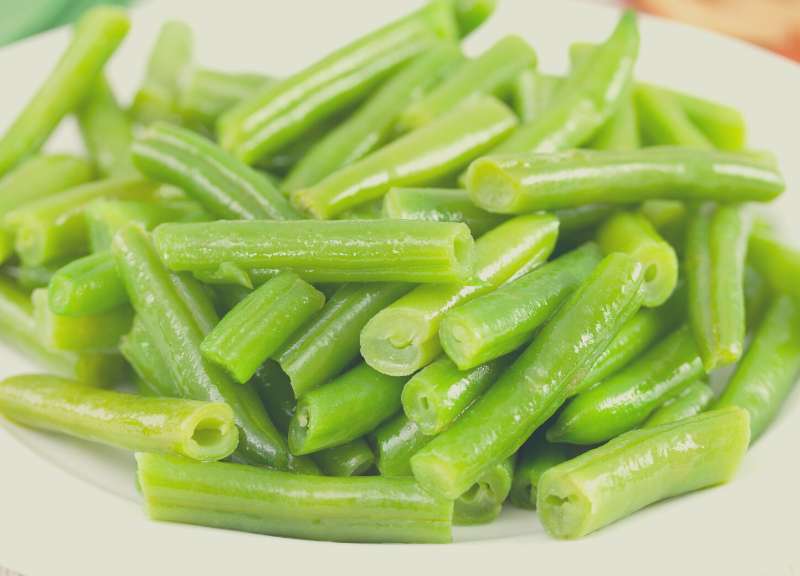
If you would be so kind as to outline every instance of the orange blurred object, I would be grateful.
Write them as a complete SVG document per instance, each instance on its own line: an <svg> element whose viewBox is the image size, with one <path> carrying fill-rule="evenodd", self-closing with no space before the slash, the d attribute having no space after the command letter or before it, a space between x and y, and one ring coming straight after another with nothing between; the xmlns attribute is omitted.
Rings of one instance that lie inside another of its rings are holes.
<svg viewBox="0 0 800 576"><path fill-rule="evenodd" d="M630 0L631 4L641 10L741 38L775 51L800 62L800 0Z"/></svg>

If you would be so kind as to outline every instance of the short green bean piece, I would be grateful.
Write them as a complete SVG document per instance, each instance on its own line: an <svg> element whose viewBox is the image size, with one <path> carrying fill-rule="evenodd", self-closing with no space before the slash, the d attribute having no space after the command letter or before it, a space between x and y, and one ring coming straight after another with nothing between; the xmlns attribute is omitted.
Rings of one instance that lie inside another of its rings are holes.
<svg viewBox="0 0 800 576"><path fill-rule="evenodd" d="M308 454L349 442L370 432L401 409L401 393L406 379L382 374L362 363L329 383L307 393L299 399L289 429L289 446L292 453L298 455Z"/></svg>
<svg viewBox="0 0 800 576"><path fill-rule="evenodd" d="M748 258L744 273L744 289L746 320L745 326L749 329L759 324L774 294L766 279L751 265L750 261L753 258Z"/></svg>
<svg viewBox="0 0 800 576"><path fill-rule="evenodd" d="M546 441L543 435L536 434L525 443L518 453L509 498L511 504L519 508L532 510L536 509L539 478L549 469L568 460L571 456L570 451L566 445L552 444Z"/></svg>
<svg viewBox="0 0 800 576"><path fill-rule="evenodd" d="M704 380L700 379L689 385L678 395L668 400L653 412L641 426L647 428L678 421L698 414L706 409L714 398L714 392Z"/></svg>
<svg viewBox="0 0 800 576"><path fill-rule="evenodd" d="M639 35L635 14L629 10L621 18L616 28L607 41L597 47L577 71L568 78L558 92L558 97L541 115L522 125L496 149L496 153L529 152L549 153L576 147L588 141L603 126L619 107L628 91L639 47Z"/></svg>
<svg viewBox="0 0 800 576"><path fill-rule="evenodd" d="M748 257L753 266L767 281L773 289L779 292L793 295L796 299L800 300L800 250L781 242L772 234L756 226L750 237L748 247Z"/></svg>
<svg viewBox="0 0 800 576"><path fill-rule="evenodd" d="M578 538L623 518L652 503L695 490L727 482L734 476L746 452L750 437L748 413L736 407L703 413L681 421L626 433L601 446L546 471L539 481L537 503L540 520L549 533L558 538Z"/></svg>
<svg viewBox="0 0 800 576"><path fill-rule="evenodd" d="M401 399L405 414L418 425L422 433L430 436L438 434L448 427L461 414L495 381L511 362L509 358L500 358L465 371L459 370L449 358L443 356L416 373L404 386Z"/></svg>
<svg viewBox="0 0 800 576"><path fill-rule="evenodd" d="M597 244L588 244L514 280L489 293L458 306L446 313L439 328L439 337L443 349L461 370L469 369L513 351L532 339L535 331L546 321L567 297L586 279L603 257Z"/></svg>
<svg viewBox="0 0 800 576"><path fill-rule="evenodd" d="M129 306L125 305L97 315L76 317L56 314L50 309L47 289L35 289L31 296L34 309L34 317L41 337L45 345L60 350L89 351L110 351L118 346L120 338L131 329L133 318L133 313Z"/></svg>
<svg viewBox="0 0 800 576"><path fill-rule="evenodd" d="M139 379L149 391L149 395L153 395L161 397L180 397L179 388L171 374L164 352L158 348L141 319L134 317L133 325L130 332L122 337L119 346L120 352L132 367Z"/></svg>
<svg viewBox="0 0 800 576"><path fill-rule="evenodd" d="M563 78L555 76L542 74L531 67L520 72L511 87L511 97L514 109L522 122L527 123L534 121L543 115L553 102L554 97L563 84Z"/></svg>
<svg viewBox="0 0 800 576"><path fill-rule="evenodd" d="M684 93L669 91L676 98L689 118L717 148L724 150L740 151L746 147L747 132L745 120L740 112L732 107Z"/></svg>
<svg viewBox="0 0 800 576"><path fill-rule="evenodd" d="M350 442L318 452L314 455L314 459L324 474L330 476L342 477L362 475L370 470L375 462L375 457L366 440L360 438Z"/></svg>
<svg viewBox="0 0 800 576"><path fill-rule="evenodd" d="M206 138L183 128L161 122L151 125L133 144L133 162L144 175L156 181L174 185L182 189L214 216L225 219L264 219L291 220L299 217L283 195L262 175L217 146Z"/></svg>
<svg viewBox="0 0 800 576"><path fill-rule="evenodd" d="M502 216L490 213L475 206L469 198L468 194L465 190L441 188L397 188L390 189L383 199L383 215L388 218L403 220L420 220L454 222L463 222L469 227L474 237L478 237L501 224L507 218Z"/></svg>
<svg viewBox="0 0 800 576"><path fill-rule="evenodd" d="M442 351L439 335L439 326L445 314L457 305L492 291L507 281L526 273L544 262L553 250L558 231L558 221L554 216L535 214L511 219L481 237L476 244L475 266L473 275L466 283L419 286L373 317L366 325L361 334L361 353L367 363L383 373L395 375L409 375L434 360Z"/></svg>
<svg viewBox="0 0 800 576"><path fill-rule="evenodd" d="M676 145L699 148L713 148L713 145L705 135L690 119L677 98L667 91L655 86L644 84L638 84L634 90L636 109L645 143L652 146L659 145Z"/></svg>
<svg viewBox="0 0 800 576"><path fill-rule="evenodd" d="M390 138L402 111L439 81L449 71L464 59L457 45L449 42L442 42L406 65L388 81L352 115L324 137L309 150L292 169L282 184L282 190L288 192L313 186L334 172L364 157Z"/></svg>
<svg viewBox="0 0 800 576"><path fill-rule="evenodd" d="M507 135L517 123L515 115L504 104L490 96L480 96L466 101L434 121L397 139L367 156L337 171L313 186L294 190L290 196L294 205L320 219L333 218L347 209L384 196L391 188L399 186L416 186L434 183L466 167L468 163L490 149Z"/></svg>
<svg viewBox="0 0 800 576"><path fill-rule="evenodd" d="M764 319L755 332L751 345L720 398L714 403L714 407L739 406L750 413L753 440L759 438L777 416L782 404L793 388L800 373L800 304L787 296L778 296L771 305Z"/></svg>
<svg viewBox="0 0 800 576"><path fill-rule="evenodd" d="M60 59L36 93L28 102L0 139L0 178L27 157L37 152L63 118L78 107L93 87L96 78L127 33L130 23L124 10L111 7L98 7L86 13L76 25L72 39Z"/></svg>
<svg viewBox="0 0 800 576"><path fill-rule="evenodd" d="M240 383L248 382L260 365L274 354L301 325L324 306L325 296L292 272L285 272L256 289L224 316L220 322L206 337L200 348L205 357L223 367Z"/></svg>
<svg viewBox="0 0 800 576"><path fill-rule="evenodd" d="M160 255L169 268L178 271L214 270L225 263L243 268L274 268L293 271L310 282L413 282L428 283L457 282L470 276L475 258L472 238L466 224L408 221L320 221L308 220L287 222L263 221L222 221L199 224L163 224L154 230L154 240Z"/></svg>
<svg viewBox="0 0 800 576"><path fill-rule="evenodd" d="M169 398L148 398L90 387L76 381L50 375L35 374L10 377L0 383L0 413L13 421L29 426L63 433L85 439L131 450L177 454L198 460L211 461L223 459L234 451L238 442L238 432L234 423L232 410L226 404Z"/></svg>
<svg viewBox="0 0 800 576"><path fill-rule="evenodd" d="M456 21L458 28L459 34L462 38L468 35L480 26L494 13L497 2L496 0L453 0Z"/></svg>
<svg viewBox="0 0 800 576"><path fill-rule="evenodd" d="M442 543L451 541L452 501L438 498L423 491L412 478L353 477L337 478L287 473L264 468L228 463L196 464L187 459L142 453L137 455L139 481L149 516L156 520L194 524L281 536L353 542L397 542Z"/></svg>
<svg viewBox="0 0 800 576"><path fill-rule="evenodd" d="M97 315L112 311L128 302L128 297L113 256L110 252L101 252L75 260L58 270L53 276L48 287L49 306L53 313L65 316L76 316Z"/></svg>
<svg viewBox="0 0 800 576"><path fill-rule="evenodd" d="M547 431L547 439L552 442L576 444L595 444L603 442L642 424L654 410L666 400L678 394L690 384L705 374L690 327L684 325L627 367L599 385L578 395L568 403L555 422Z"/></svg>
<svg viewBox="0 0 800 576"><path fill-rule="evenodd" d="M536 66L537 57L535 52L526 41L516 35L510 35L499 40L475 58L463 64L431 92L407 107L398 121L398 128L405 131L417 129L451 110L463 101L478 95L489 94L502 97L509 92L513 81L522 70Z"/></svg>
<svg viewBox="0 0 800 576"><path fill-rule="evenodd" d="M294 334L274 356L277 362L288 376L295 395L299 397L341 373L359 354L361 331L370 318L412 289L408 284L378 284L346 284L338 288L328 300L322 311Z"/></svg>
<svg viewBox="0 0 800 576"><path fill-rule="evenodd" d="M715 200L726 202L758 201L768 202L780 195L786 186L773 161L750 154L665 146L624 152L577 150L554 154L521 154L484 157L472 163L467 174L466 185L474 204L491 212L506 214L523 213L540 210L554 210L595 203L628 204L657 199L690 201Z"/></svg>
<svg viewBox="0 0 800 576"><path fill-rule="evenodd" d="M614 254L605 258L577 291L573 293L533 342L500 378L461 418L411 458L413 474L423 487L435 494L455 498L468 489L487 467L498 463L514 454L540 425L551 416L566 399L570 389L584 378L599 354L623 325L641 307L643 272L641 264L625 254Z"/></svg>
<svg viewBox="0 0 800 576"><path fill-rule="evenodd" d="M689 318L705 368L709 372L718 366L736 363L743 353L746 330L746 317L744 295L744 273L750 226L750 220L744 205L733 204L716 207L709 205L696 206L690 212L687 233L685 263L689 300Z"/></svg>
<svg viewBox="0 0 800 576"><path fill-rule="evenodd" d="M371 435L372 440L375 447L376 465L380 474L387 477L408 477L412 476L410 461L411 457L430 441L432 437L423 433L418 424L401 413L380 426Z"/></svg>
<svg viewBox="0 0 800 576"><path fill-rule="evenodd" d="M645 216L632 212L619 212L602 224L597 234L597 241L606 254L614 252L625 252L637 258L645 268L645 296L644 305L650 307L660 306L672 295L678 283L678 259L673 247L663 239Z"/></svg>
<svg viewBox="0 0 800 576"><path fill-rule="evenodd" d="M187 74L178 87L177 109L184 121L191 125L200 125L212 132L218 118L225 112L242 101L251 97L275 81L267 76L255 73L236 73L200 68L195 68Z"/></svg>
<svg viewBox="0 0 800 576"><path fill-rule="evenodd" d="M512 457L487 469L479 478L476 483L454 502L453 521L454 525L474 525L490 523L496 519L500 514L502 507L510 492L514 475L514 458Z"/></svg>
<svg viewBox="0 0 800 576"><path fill-rule="evenodd" d="M429 49L440 39L455 39L457 34L453 8L448 0L437 0L427 4L422 8L350 43L304 69L267 87L254 96L241 103L222 116L217 126L222 146L249 164L274 153L300 137L311 127L362 97L405 62Z"/></svg>

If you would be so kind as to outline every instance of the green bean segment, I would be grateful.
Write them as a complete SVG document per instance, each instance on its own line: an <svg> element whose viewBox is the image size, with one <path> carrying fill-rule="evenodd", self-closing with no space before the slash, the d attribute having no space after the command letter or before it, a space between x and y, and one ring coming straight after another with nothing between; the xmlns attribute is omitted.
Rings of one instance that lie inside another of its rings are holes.
<svg viewBox="0 0 800 576"><path fill-rule="evenodd" d="M800 301L800 250L789 246L779 241L769 232L756 227L750 237L748 245L748 259L760 274L765 278L772 289L778 292L792 295Z"/></svg>
<svg viewBox="0 0 800 576"><path fill-rule="evenodd" d="M641 426L647 428L678 421L691 417L705 410L710 404L714 397L714 393L710 386L704 380L698 380L688 385L680 394L668 400L653 412Z"/></svg>
<svg viewBox="0 0 800 576"><path fill-rule="evenodd" d="M536 509L539 480L546 471L564 462L570 458L570 452L566 446L547 442L543 435L535 434L520 450L517 457L511 489L509 495L509 501L516 507L531 510Z"/></svg>
<svg viewBox="0 0 800 576"><path fill-rule="evenodd" d="M546 471L539 481L537 503L540 519L548 532L558 538L579 538L660 500L729 481L734 476L747 449L750 436L748 412L737 408L709 411L678 422L626 433L601 446Z"/></svg>
<svg viewBox="0 0 800 576"><path fill-rule="evenodd" d="M128 297L113 256L110 252L102 252L75 260L58 270L51 279L48 289L49 306L53 313L66 316L74 316L97 315L112 311L128 302Z"/></svg>
<svg viewBox="0 0 800 576"><path fill-rule="evenodd" d="M641 84L636 86L634 93L636 108L644 140L649 145L676 145L699 148L713 148L713 144L706 137L692 122L681 105L678 99L668 92L655 86Z"/></svg>
<svg viewBox="0 0 800 576"><path fill-rule="evenodd" d="M514 473L514 458L509 458L485 471L479 478L476 483L454 502L453 521L454 525L471 525L484 524L494 521L499 515L511 489Z"/></svg>
<svg viewBox="0 0 800 576"><path fill-rule="evenodd" d="M276 80L263 75L254 73L232 73L202 68L194 68L178 88L177 109L184 121L190 124L198 124L212 132L217 120L222 114L242 101L253 96Z"/></svg>
<svg viewBox="0 0 800 576"><path fill-rule="evenodd" d="M364 474L371 469L375 461L374 455L367 442L362 437L347 443L317 452L314 456L315 461L325 475L339 477L356 476Z"/></svg>
<svg viewBox="0 0 800 576"><path fill-rule="evenodd" d="M169 365L164 353L158 347L140 318L134 317L133 325L129 333L122 337L119 348L122 355L132 367L138 377L140 384L148 390L147 395L176 398L180 397L180 391L175 379L171 376Z"/></svg>
<svg viewBox="0 0 800 576"><path fill-rule="evenodd" d="M423 433L418 424L401 413L375 429L371 436L375 449L377 468L381 475L387 477L408 477L412 476L410 461L411 457L430 441L432 437Z"/></svg>
<svg viewBox="0 0 800 576"><path fill-rule="evenodd" d="M743 116L738 110L722 104L691 95L673 91L669 91L678 101L690 119L718 149L740 151L746 147L747 131Z"/></svg>
<svg viewBox="0 0 800 576"><path fill-rule="evenodd" d="M532 68L528 68L520 72L511 87L511 97L514 109L523 123L529 123L539 119L553 103L553 99L563 84L563 78L550 75L542 74Z"/></svg>

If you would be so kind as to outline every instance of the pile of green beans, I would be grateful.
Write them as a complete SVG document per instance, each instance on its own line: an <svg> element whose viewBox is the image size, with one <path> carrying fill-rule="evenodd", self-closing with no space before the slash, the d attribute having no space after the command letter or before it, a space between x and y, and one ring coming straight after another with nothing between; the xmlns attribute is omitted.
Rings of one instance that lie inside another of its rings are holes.
<svg viewBox="0 0 800 576"><path fill-rule="evenodd" d="M422 7L288 75L211 69L197 65L193 30L180 21L162 25L132 103L120 101L104 67L130 27L125 11L100 7L85 14L60 61L0 139L0 337L54 372L10 376L0 382L0 415L12 422L136 452L139 488L150 518L290 537L352 542L450 542L454 525L486 524L498 518L507 502L529 512L556 538L579 538L660 500L732 480L750 442L766 434L800 375L800 250L782 243L767 222L752 219L748 203L771 203L786 187L773 156L747 149L745 118L731 107L635 79L640 37L636 17L626 11L604 42L570 46L570 70L562 77L538 69L536 50L523 38L509 34L476 55L463 53L460 41L492 15L496 0L428 0ZM67 115L75 115L86 154L42 153L49 136ZM732 375L718 388L718 368Z"/></svg>

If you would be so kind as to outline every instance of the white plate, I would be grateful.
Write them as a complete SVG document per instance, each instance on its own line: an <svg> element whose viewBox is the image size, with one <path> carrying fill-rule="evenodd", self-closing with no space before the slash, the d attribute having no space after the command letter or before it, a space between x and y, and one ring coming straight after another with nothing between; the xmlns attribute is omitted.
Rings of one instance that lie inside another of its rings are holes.
<svg viewBox="0 0 800 576"><path fill-rule="evenodd" d="M711 570L716 574L797 574L800 564L793 521L800 510L800 474L796 446L800 433L800 398L795 393L774 426L751 451L735 483L655 506L579 542L558 542L546 537L534 514L510 509L493 526L456 530L457 544L449 547L431 546L349 545L311 542L149 522L141 511L134 485L134 464L129 454L1 424L0 438L0 563L31 576L50 574L252 574L287 569L304 573L316 567L335 572L398 572L444 570L483 572L497 568L532 571L614 570L616 574ZM111 68L112 79L119 90L129 96L136 86L158 26L167 18L182 18L194 27L198 40L198 61L204 65L281 74L292 70L358 34L408 10L410 3L399 0L279 1L227 0L223 2L163 0L144 4L135 14L133 31ZM800 242L797 153L800 148L800 70L795 64L743 43L672 23L642 17L642 45L638 77L715 98L741 108L747 116L753 145L776 151L790 186L789 192L770 209L796 244ZM609 7L560 1L502 0L496 16L467 44L477 51L507 32L522 34L537 48L543 69L563 70L570 42L599 40L610 32L618 13ZM65 44L68 35L63 30L0 51L0 128L8 123L44 75ZM33 368L16 354L0 348L0 377ZM73 150L80 144L70 121L51 142L54 149Z"/></svg>

